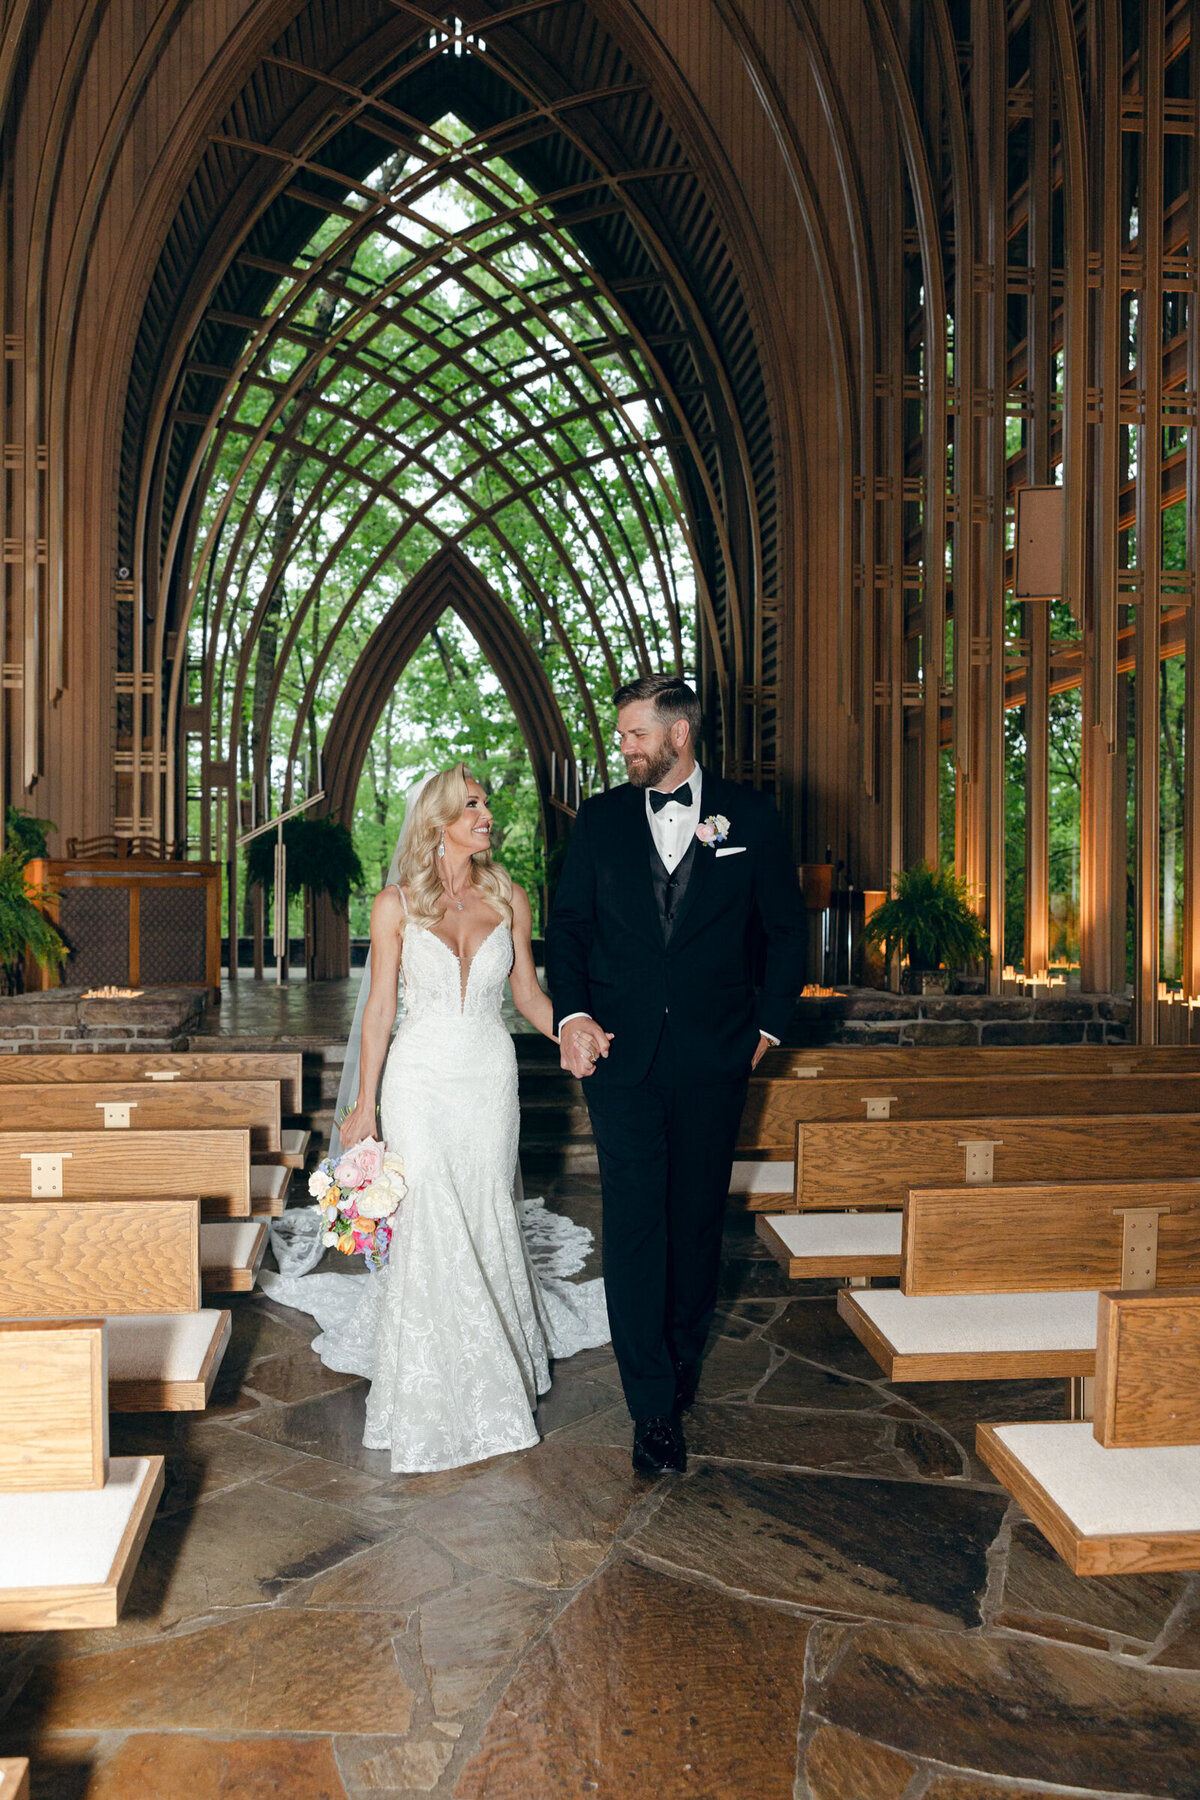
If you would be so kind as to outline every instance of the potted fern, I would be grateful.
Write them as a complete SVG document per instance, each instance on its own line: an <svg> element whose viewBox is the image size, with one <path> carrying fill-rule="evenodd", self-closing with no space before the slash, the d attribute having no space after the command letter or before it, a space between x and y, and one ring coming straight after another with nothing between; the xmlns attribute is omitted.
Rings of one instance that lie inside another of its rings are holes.
<svg viewBox="0 0 1200 1800"><path fill-rule="evenodd" d="M868 944L881 947L888 961L898 948L906 952L910 991L929 993L945 992L955 972L972 960L986 956L989 946L986 928L972 906L966 882L949 870L922 861L895 877L895 892L873 913L863 933Z"/></svg>
<svg viewBox="0 0 1200 1800"><path fill-rule="evenodd" d="M29 957L40 966L60 968L68 953L67 946L42 909L52 898L51 890L26 883L24 846L14 845L0 855L0 988L6 996L24 992L25 959Z"/></svg>

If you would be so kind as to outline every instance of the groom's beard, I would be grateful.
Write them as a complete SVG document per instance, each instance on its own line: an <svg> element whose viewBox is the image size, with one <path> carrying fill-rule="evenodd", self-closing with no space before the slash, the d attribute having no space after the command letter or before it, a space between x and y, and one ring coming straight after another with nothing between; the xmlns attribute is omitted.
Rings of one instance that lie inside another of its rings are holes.
<svg viewBox="0 0 1200 1800"><path fill-rule="evenodd" d="M630 784L643 788L656 786L679 764L679 755L668 740L656 754L642 753L624 757Z"/></svg>

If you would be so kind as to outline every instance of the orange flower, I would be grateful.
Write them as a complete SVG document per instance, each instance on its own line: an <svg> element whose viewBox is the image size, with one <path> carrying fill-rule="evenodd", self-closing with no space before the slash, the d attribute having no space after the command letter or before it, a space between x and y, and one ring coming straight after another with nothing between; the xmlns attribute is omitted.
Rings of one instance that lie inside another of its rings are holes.
<svg viewBox="0 0 1200 1800"><path fill-rule="evenodd" d="M350 1254L354 1253L355 1247L353 1233L348 1232L343 1234L338 1238L337 1247L338 1251L342 1253Z"/></svg>

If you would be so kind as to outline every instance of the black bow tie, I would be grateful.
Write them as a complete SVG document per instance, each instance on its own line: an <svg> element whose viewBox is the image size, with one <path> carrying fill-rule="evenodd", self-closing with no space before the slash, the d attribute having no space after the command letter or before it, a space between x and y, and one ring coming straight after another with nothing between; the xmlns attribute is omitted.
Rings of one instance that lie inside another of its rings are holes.
<svg viewBox="0 0 1200 1800"><path fill-rule="evenodd" d="M674 802L685 808L691 806L693 797L690 785L686 782L671 793L664 793L656 789L650 789L650 801L652 812L656 814L670 802Z"/></svg>

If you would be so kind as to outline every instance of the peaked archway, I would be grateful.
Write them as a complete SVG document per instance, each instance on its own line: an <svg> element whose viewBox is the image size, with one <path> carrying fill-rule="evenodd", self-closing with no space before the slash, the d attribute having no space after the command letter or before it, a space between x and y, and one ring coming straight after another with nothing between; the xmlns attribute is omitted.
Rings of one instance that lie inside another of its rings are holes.
<svg viewBox="0 0 1200 1800"><path fill-rule="evenodd" d="M546 672L511 610L460 550L448 545L413 578L373 632L357 662L339 700L325 739L324 782L332 815L351 827L356 796L369 746L391 692L418 647L449 608L459 616L500 681L528 748L541 804L543 831L548 848L556 841L563 818L548 801L554 758L562 764L572 748L566 724ZM349 972L349 923L319 899L314 919L314 975L325 979Z"/></svg>

